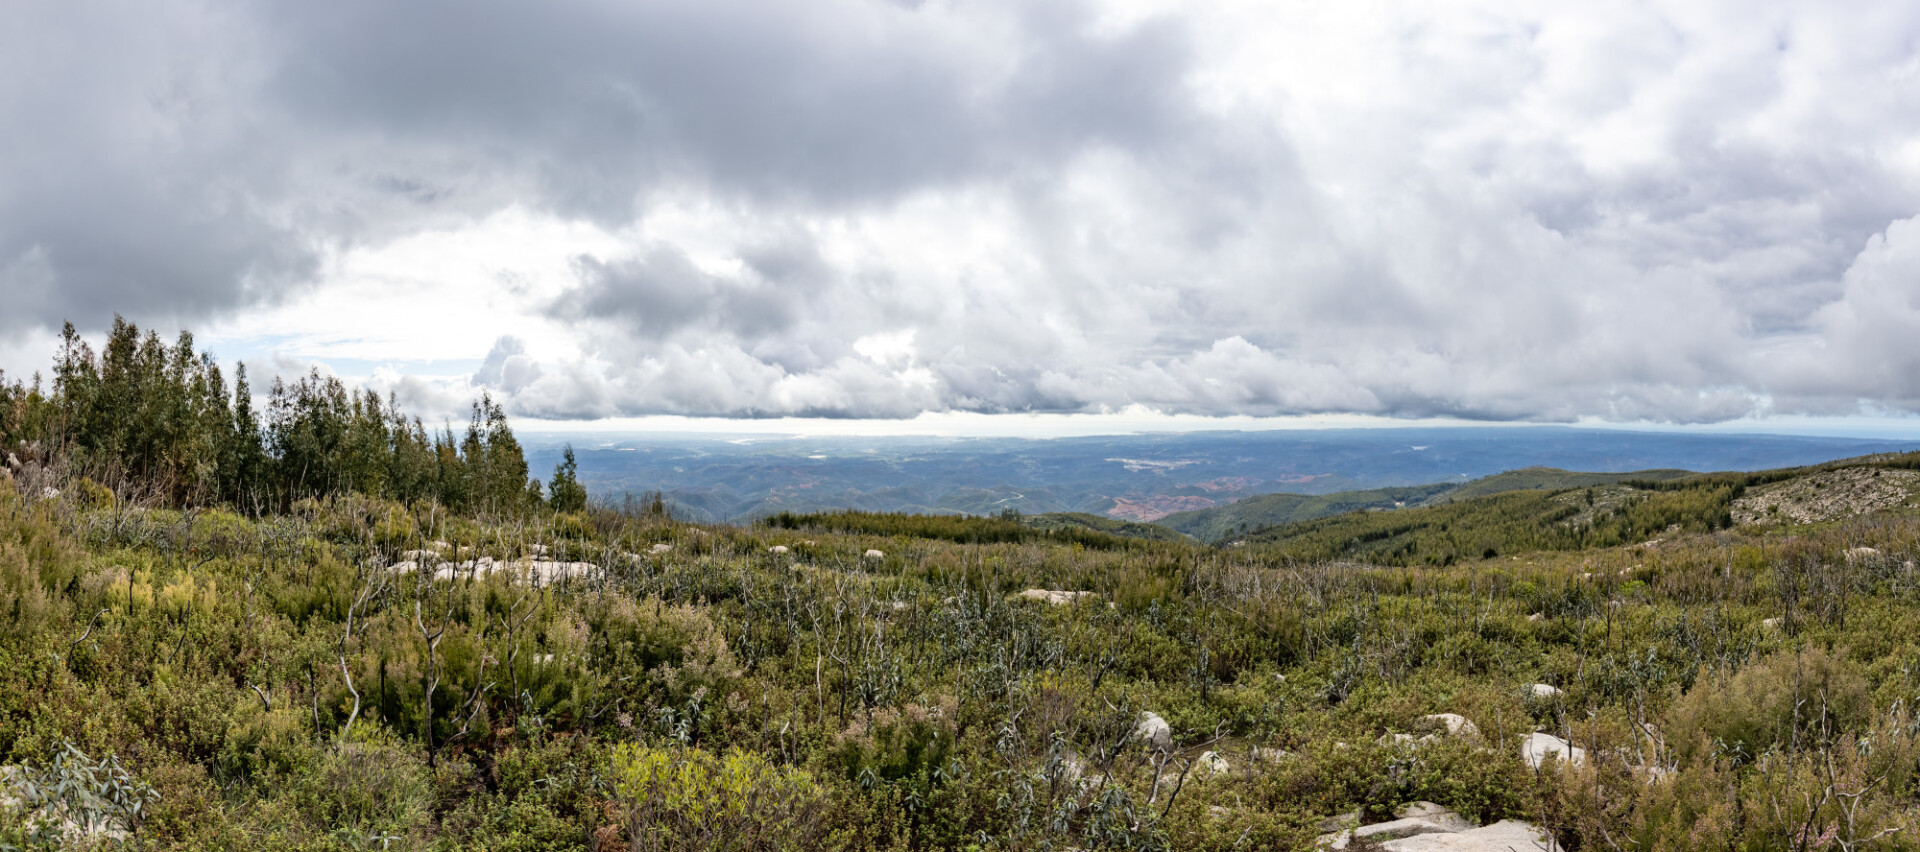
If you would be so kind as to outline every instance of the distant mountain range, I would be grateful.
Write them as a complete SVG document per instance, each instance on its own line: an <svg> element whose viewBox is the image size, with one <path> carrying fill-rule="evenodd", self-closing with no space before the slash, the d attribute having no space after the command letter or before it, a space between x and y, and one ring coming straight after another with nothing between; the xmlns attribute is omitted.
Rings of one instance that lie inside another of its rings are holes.
<svg viewBox="0 0 1920 852"><path fill-rule="evenodd" d="M1091 516L1057 522L1154 521L1206 541L1237 531L1355 509L1427 504L1448 494L1453 499L1522 484L1525 477L1560 477L1567 469L1650 478L1663 470L1755 470L1812 464L1837 458L1920 448L1920 441L1735 434L1681 433L1526 426L1173 433L1045 439L904 437L734 437L522 433L533 475L545 478L568 441L575 447L581 481L598 497L661 491L678 516L702 522L750 520L783 511L806 512L848 508L889 512L995 514L1011 509L1028 516L1050 514ZM1468 484L1499 473L1508 479Z"/></svg>

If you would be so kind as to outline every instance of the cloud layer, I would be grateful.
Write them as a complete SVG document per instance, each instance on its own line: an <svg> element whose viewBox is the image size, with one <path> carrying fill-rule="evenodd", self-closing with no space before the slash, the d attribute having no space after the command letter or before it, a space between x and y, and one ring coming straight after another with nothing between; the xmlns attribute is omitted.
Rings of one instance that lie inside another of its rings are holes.
<svg viewBox="0 0 1920 852"><path fill-rule="evenodd" d="M68 319L97 328L116 310L142 322L208 325L217 347L346 364L433 412L484 386L522 415L567 418L646 415L908 417L923 411L1062 412L1149 408L1199 414L1354 413L1487 419L1711 421L1760 414L1920 413L1920 10L1890 1L1832 9L1750 2L1550 9L1523 3L1205 4L831 0L819 3L277 3L103 3L29 3L0 37L0 138L15 155L0 167L0 333L25 338ZM409 367L426 356L466 366Z"/></svg>

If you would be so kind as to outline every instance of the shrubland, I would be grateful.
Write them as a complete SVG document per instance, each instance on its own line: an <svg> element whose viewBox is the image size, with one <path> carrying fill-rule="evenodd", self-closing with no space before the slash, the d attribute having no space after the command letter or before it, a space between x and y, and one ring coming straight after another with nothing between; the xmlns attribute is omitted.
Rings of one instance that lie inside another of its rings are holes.
<svg viewBox="0 0 1920 852"><path fill-rule="evenodd" d="M1740 483L1642 487L1604 539L1538 542L1499 531L1539 527L1537 502L1487 497L1443 521L1461 542L1479 525L1499 546L1456 548L1448 561L1124 539L1089 528L1039 530L1014 520L842 514L790 515L754 527L690 526L647 504L562 506L524 496L475 502L338 485L214 487L230 470L171 462L146 468L128 444L85 444L38 425L62 400L14 385L4 450L17 457L0 492L0 765L7 766L0 843L16 848L279 849L1023 849L1250 850L1311 848L1333 815L1374 822L1417 800L1439 803L1472 820L1526 819L1570 849L1893 849L1919 846L1920 690L1920 520L1902 508L1817 524L1742 526L1711 522ZM1530 765L1519 744L1538 731L1584 750ZM1166 749L1138 734L1143 712L1166 721ZM1446 735L1429 715L1471 719L1476 730ZM286 463L266 440L255 471ZM1026 590L1091 593L1034 600Z"/></svg>

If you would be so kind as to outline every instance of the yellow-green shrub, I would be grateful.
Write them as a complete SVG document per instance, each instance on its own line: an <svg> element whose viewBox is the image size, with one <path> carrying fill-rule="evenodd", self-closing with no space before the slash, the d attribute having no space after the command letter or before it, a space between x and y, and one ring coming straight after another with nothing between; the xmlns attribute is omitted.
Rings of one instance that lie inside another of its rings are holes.
<svg viewBox="0 0 1920 852"><path fill-rule="evenodd" d="M774 766L756 754L735 750L720 756L699 748L659 748L623 743L613 751L613 786L625 819L628 838L634 850L705 850L728 849L784 850L808 848L821 829L815 806L824 794L804 771Z"/></svg>

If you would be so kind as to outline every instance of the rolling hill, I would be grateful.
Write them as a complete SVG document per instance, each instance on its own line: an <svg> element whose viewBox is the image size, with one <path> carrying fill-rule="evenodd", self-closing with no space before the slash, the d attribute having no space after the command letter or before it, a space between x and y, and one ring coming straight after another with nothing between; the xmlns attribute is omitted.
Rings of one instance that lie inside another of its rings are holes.
<svg viewBox="0 0 1920 852"><path fill-rule="evenodd" d="M1303 522L1359 511L1386 511L1421 507L1521 490L1552 490L1609 485L1627 481L1662 481L1697 475L1688 470L1660 469L1618 473L1569 471L1535 466L1500 473L1463 483L1436 483L1422 486L1384 488L1316 495L1282 493L1252 496L1223 506L1168 515L1155 523L1208 542L1219 542L1282 525Z"/></svg>
<svg viewBox="0 0 1920 852"><path fill-rule="evenodd" d="M1648 471L1650 475L1589 475L1539 471L1508 478L1505 482L1545 486L1462 497L1447 493L1423 506L1391 511L1360 511L1276 525L1247 535L1242 543L1270 559L1289 561L1349 560L1392 565L1444 565L1513 553L1614 547L1681 533L1721 530L1740 525L1759 526L1830 521L1911 505L1920 491L1920 478L1911 472L1920 465L1920 453L1848 459L1812 466L1745 473L1688 474L1675 471ZM1497 483L1478 485L1477 490L1499 487Z"/></svg>

